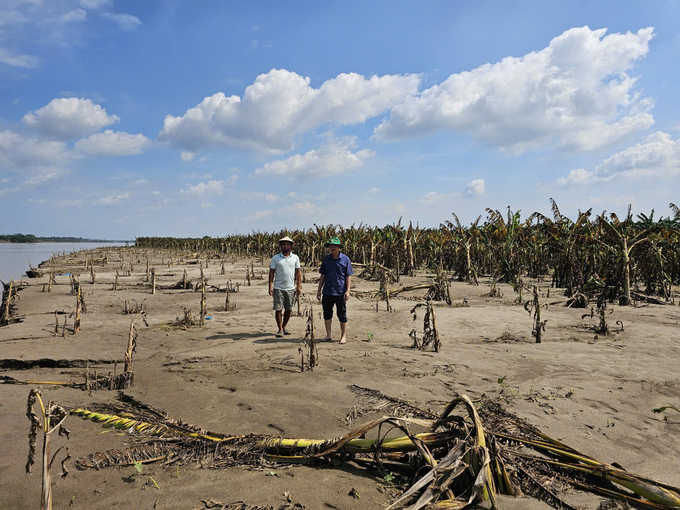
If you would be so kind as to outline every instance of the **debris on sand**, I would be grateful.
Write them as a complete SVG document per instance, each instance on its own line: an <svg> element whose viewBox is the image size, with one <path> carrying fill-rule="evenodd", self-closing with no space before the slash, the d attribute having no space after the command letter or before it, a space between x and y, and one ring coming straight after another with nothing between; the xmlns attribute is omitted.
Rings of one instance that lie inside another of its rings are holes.
<svg viewBox="0 0 680 510"><path fill-rule="evenodd" d="M16 285L13 280L8 283L0 282L3 286L2 302L0 305L0 326L6 326L10 324L18 323L23 321L23 319L17 316L15 303L18 298L19 300L18 292L22 287Z"/></svg>
<svg viewBox="0 0 680 510"><path fill-rule="evenodd" d="M167 413L121 393L117 403L91 404L89 409L73 409L71 413L127 432L138 439L138 445L122 450L111 450L80 459L75 463L80 469L127 465L137 462L198 463L203 467L218 469L242 465L272 466L276 463L322 463L329 467L351 462L358 466L383 468L408 475L401 494L387 509L460 508L487 500L496 509L495 494L528 495L544 501L552 507L573 510L573 506L562 500L561 493L570 488L586 491L646 508L677 508L680 504L680 488L633 474L614 464L605 464L546 435L487 398L474 403L465 395L455 397L439 415L373 390L352 386L352 391L367 399L374 410L391 412L393 416L383 416L356 427L342 438L326 440L286 439L264 435L233 435L214 433L169 417ZM381 432L384 426L401 432L401 436L387 436ZM377 433L377 439L366 438L370 431ZM465 412L453 414L459 407Z"/></svg>
<svg viewBox="0 0 680 510"><path fill-rule="evenodd" d="M39 269L34 267L29 263L29 267L30 269L26 271L26 274L28 278L39 278L43 277L43 273L44 272Z"/></svg>

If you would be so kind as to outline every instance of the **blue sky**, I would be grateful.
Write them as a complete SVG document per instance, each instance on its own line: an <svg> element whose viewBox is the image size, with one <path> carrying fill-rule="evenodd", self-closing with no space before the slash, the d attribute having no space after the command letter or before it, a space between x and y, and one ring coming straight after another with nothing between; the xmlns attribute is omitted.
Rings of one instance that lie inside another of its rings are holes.
<svg viewBox="0 0 680 510"><path fill-rule="evenodd" d="M456 212L462 221L472 221L488 207L548 212L551 196L569 216L579 209L623 211L631 202L635 211L668 215L668 202L680 202L680 23L680 2L669 0L653 2L267 2L72 0L1 0L0 17L0 232L118 238L152 235L191 237L328 224L384 224L403 219L434 227Z"/></svg>

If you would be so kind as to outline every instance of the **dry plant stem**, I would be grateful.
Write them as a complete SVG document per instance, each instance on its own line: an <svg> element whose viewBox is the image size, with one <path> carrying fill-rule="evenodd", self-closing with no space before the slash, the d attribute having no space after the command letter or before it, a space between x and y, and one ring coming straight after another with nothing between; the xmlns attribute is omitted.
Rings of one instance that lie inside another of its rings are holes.
<svg viewBox="0 0 680 510"><path fill-rule="evenodd" d="M65 337L66 331L67 321L67 317L65 314L64 319L64 321L62 329L62 337Z"/></svg>
<svg viewBox="0 0 680 510"><path fill-rule="evenodd" d="M149 264L149 260L150 259L146 258L146 282L149 282L150 280L150 273Z"/></svg>
<svg viewBox="0 0 680 510"><path fill-rule="evenodd" d="M541 309L539 301L538 293L536 285L534 287L534 304L536 308L536 314L535 318L536 322L536 343L541 343Z"/></svg>
<svg viewBox="0 0 680 510"><path fill-rule="evenodd" d="M205 281L202 277L201 284L201 292L200 315L200 325L202 328L205 324L206 309L207 309Z"/></svg>
<svg viewBox="0 0 680 510"><path fill-rule="evenodd" d="M13 287L13 281L10 281L7 292L5 296L3 296L4 300L4 307L2 311L2 319L0 325L4 326L9 324L10 318L10 308L12 299Z"/></svg>
<svg viewBox="0 0 680 510"><path fill-rule="evenodd" d="M310 352L309 356L310 366L313 369L316 365L318 361L318 354L315 335L315 328L313 314L310 314L311 321L310 324Z"/></svg>
<svg viewBox="0 0 680 510"><path fill-rule="evenodd" d="M125 359L124 372L128 373L131 372L131 368L132 358L133 352L136 346L136 342L135 338L136 334L136 329L134 325L134 318L132 318L131 321L128 340L127 350L125 354Z"/></svg>
<svg viewBox="0 0 680 510"><path fill-rule="evenodd" d="M41 501L41 510L52 510L52 502L51 469L54 459L51 455L50 440L50 436L55 430L59 430L60 435L65 434L68 439L69 433L62 425L66 417L66 412L59 406L50 404L46 410L39 389L30 390L27 405L27 415L31 421L31 430L29 434L29 454L26 469L27 473L31 473L31 466L34 462L35 448L35 444L38 428L43 428L43 455ZM36 401L40 404L40 418L34 413L33 408ZM61 418L55 426L51 427L51 418L54 412L57 419ZM67 472L65 469L64 463L70 456L67 448L67 457L62 462L63 472L62 476L66 476Z"/></svg>
<svg viewBox="0 0 680 510"><path fill-rule="evenodd" d="M525 310L531 315L533 311L534 317L534 324L532 334L536 339L536 343L541 343L542 333L545 329L547 321L541 319L541 305L537 286L533 286L533 297L532 301L528 301L524 306Z"/></svg>
<svg viewBox="0 0 680 510"><path fill-rule="evenodd" d="M90 266L91 282L91 284L95 284L96 280L96 276L94 271L94 267L92 263Z"/></svg>
<svg viewBox="0 0 680 510"><path fill-rule="evenodd" d="M49 279L47 292L51 292L52 286L54 279L54 269L52 265L50 268L50 274Z"/></svg>
<svg viewBox="0 0 680 510"><path fill-rule="evenodd" d="M151 279L152 295L156 293L156 279L155 268L152 268L151 271Z"/></svg>
<svg viewBox="0 0 680 510"><path fill-rule="evenodd" d="M79 282L76 282L76 306L74 323L73 334L80 332L81 308L81 298L82 300L81 294L82 290Z"/></svg>
<svg viewBox="0 0 680 510"><path fill-rule="evenodd" d="M431 302L428 302L428 306L431 316L433 332L434 332L433 346L435 352L440 352L441 347L441 343L438 330L436 315L435 310Z"/></svg>
<svg viewBox="0 0 680 510"><path fill-rule="evenodd" d="M113 290L116 291L118 290L118 282L119 274L117 269L116 271L114 283L114 287Z"/></svg>

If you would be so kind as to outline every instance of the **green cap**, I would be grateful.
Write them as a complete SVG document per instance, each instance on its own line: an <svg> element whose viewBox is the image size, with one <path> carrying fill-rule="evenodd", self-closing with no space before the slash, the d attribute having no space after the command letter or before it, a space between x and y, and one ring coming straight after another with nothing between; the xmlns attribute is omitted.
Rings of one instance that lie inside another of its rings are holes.
<svg viewBox="0 0 680 510"><path fill-rule="evenodd" d="M336 245L342 247L340 248L344 248L344 245L343 245L338 237L332 237L325 243L325 247L328 247L332 245Z"/></svg>

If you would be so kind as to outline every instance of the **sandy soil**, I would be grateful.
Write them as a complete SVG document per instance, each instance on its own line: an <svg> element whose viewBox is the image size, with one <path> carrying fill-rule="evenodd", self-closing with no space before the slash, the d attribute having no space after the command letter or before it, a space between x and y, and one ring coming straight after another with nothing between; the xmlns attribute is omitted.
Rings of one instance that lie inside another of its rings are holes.
<svg viewBox="0 0 680 510"><path fill-rule="evenodd" d="M75 305L66 276L59 276L51 293L41 292L47 277L30 280L16 305L25 322L0 329L0 358L27 361L41 359L88 360L92 367L107 373L116 359L121 370L130 318L122 313L123 300L145 300L149 327L140 326L137 353L134 360L135 385L127 392L186 421L212 430L237 434L258 433L292 437L329 438L347 433L344 417L360 400L347 387L356 383L437 411L457 393L506 399L508 408L546 433L605 462L617 462L630 471L680 486L680 414L667 412L667 420L651 410L667 403L680 404L680 306L615 307L609 322L624 321L625 331L596 339L590 327L596 320L580 319L585 310L552 305L542 315L548 321L543 344L535 344L531 335L532 321L510 288L501 284L504 298L482 297L489 287L454 283L450 289L455 302L467 297L469 308L436 308L443 348L440 354L410 350L409 331L422 325L422 311L414 324L409 311L415 301L393 298L393 313L386 312L384 301L376 313L375 302L350 298L348 344L319 343L320 368L301 374L297 366L306 319L293 316L290 325L293 336L278 339L265 279L254 279L251 286L242 285L249 260L228 261L224 276L217 261L205 269L212 285L241 282L236 311L224 312L224 294L208 293L208 314L212 317L203 329L171 330L159 326L181 314L183 305L198 312L200 292L160 289L153 297L145 280L145 264L135 264L132 276L119 278L123 289L112 291L115 270L121 268L121 252L134 261L144 256L133 250L112 252L107 268L97 267L97 283L93 284L83 268L84 254L60 260L60 272L80 272L88 311L82 318L82 332L53 337L54 309L71 311ZM276 471L241 468L209 470L190 465L166 469L150 463L138 477L133 467L78 471L72 466L68 478L54 477L54 508L112 508L118 504L131 508L200 508L202 498L263 505L281 503L285 491L308 509L384 508L389 499L381 479L374 473L352 466L337 468L297 466L279 467ZM40 495L40 458L32 475L24 474L29 424L25 416L28 386L2 384L0 402L0 509L38 508ZM73 458L127 445L127 436L73 416L66 420L72 435L68 442ZM20 379L82 382L84 369L66 368L3 369L0 373ZM44 397L72 407L113 399L116 392L98 391L90 395L77 389L43 386ZM198 265L161 265L170 255L157 252L152 259L161 286L178 282L185 267L191 279L199 277ZM548 506L529 498L501 498L503 509L540 509ZM597 509L600 498L577 492L565 495L567 502ZM311 267L303 290L308 297L317 294ZM378 283L355 278L356 290L378 289ZM403 285L428 281L425 274L401 279ZM560 293L553 289L549 302L562 300ZM152 475L161 489L144 485ZM267 272L256 259L254 272ZM348 495L352 488L360 494L360 500ZM335 339L339 338L338 324L334 321ZM498 340L505 333L516 339ZM58 437L55 446L67 442Z"/></svg>

